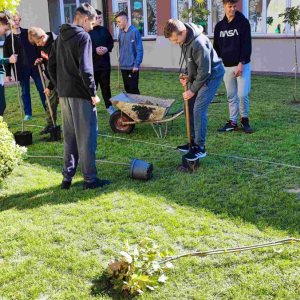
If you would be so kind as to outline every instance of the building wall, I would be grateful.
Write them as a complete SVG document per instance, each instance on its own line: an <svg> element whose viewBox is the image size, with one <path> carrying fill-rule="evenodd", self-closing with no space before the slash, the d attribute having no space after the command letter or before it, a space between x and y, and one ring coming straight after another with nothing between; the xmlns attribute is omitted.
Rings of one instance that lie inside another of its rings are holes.
<svg viewBox="0 0 300 300"><path fill-rule="evenodd" d="M21 27L25 28L29 28L33 26L41 27L42 28L46 31L50 30L49 16L48 9L48 1L46 0L32 0L28 1L22 0L24 1L21 1L19 6L17 10L21 13L22 16Z"/></svg>
<svg viewBox="0 0 300 300"><path fill-rule="evenodd" d="M294 39L270 39L252 38L252 55L251 59L252 71L259 72L278 72L291 73L294 66ZM144 51L144 58L141 67L151 68L179 69L180 49L179 45L174 45L167 39L162 36L158 36L155 41L143 41ZM111 60L112 66L117 66L117 51L116 53L117 43L115 43L115 46L111 54ZM298 57L300 57L300 46L297 50Z"/></svg>
<svg viewBox="0 0 300 300"><path fill-rule="evenodd" d="M294 42L293 38L262 38L252 37L252 71L259 72L278 72L291 73L294 66ZM164 26L166 22L171 16L171 0L157 0L157 15L158 35L154 41L143 41L144 49L144 59L141 67L153 68L179 69L180 50L179 46L174 45L166 39L164 38L163 33ZM116 48L115 46L111 55L112 66L117 67L117 62ZM108 11L112 12L112 0L108 0ZM242 11L243 0L238 2L238 10ZM298 48L298 57L300 54L300 45ZM112 26L111 28L111 33L113 33Z"/></svg>

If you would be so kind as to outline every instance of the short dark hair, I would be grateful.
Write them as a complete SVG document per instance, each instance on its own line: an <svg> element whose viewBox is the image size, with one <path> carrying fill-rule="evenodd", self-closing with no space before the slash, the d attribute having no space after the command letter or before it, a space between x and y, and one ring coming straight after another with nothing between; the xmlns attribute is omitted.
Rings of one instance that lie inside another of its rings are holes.
<svg viewBox="0 0 300 300"><path fill-rule="evenodd" d="M96 9L95 10L97 14L98 15L102 15L102 12L100 10Z"/></svg>
<svg viewBox="0 0 300 300"><path fill-rule="evenodd" d="M240 1L238 0L223 0L223 4L224 4L228 3L235 4Z"/></svg>
<svg viewBox="0 0 300 300"><path fill-rule="evenodd" d="M83 17L88 17L89 20L91 20L95 18L97 14L95 10L89 3L85 2L86 3L83 3L77 8L74 16L74 20L76 20Z"/></svg>
<svg viewBox="0 0 300 300"><path fill-rule="evenodd" d="M124 11L122 11L118 13L115 17L115 19L119 17L122 17L123 16L127 18L128 20L128 14Z"/></svg>
<svg viewBox="0 0 300 300"><path fill-rule="evenodd" d="M7 14L2 12L0 12L0 23L5 26L6 25L13 25L14 23L12 19L12 15L11 14Z"/></svg>

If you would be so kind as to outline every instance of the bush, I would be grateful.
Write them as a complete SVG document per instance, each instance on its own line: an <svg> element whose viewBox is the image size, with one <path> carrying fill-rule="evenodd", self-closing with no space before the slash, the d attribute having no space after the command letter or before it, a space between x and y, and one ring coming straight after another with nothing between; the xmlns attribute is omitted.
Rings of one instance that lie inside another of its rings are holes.
<svg viewBox="0 0 300 300"><path fill-rule="evenodd" d="M22 161L22 157L23 157L27 150L25 147L21 147L16 144L12 133L8 130L7 125L3 120L3 117L0 117L0 184L4 178L8 176L18 164Z"/></svg>

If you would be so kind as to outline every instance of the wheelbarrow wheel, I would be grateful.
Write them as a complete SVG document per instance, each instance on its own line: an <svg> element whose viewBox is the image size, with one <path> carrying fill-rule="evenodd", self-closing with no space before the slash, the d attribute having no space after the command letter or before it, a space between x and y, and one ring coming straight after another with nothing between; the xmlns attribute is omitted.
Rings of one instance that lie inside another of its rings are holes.
<svg viewBox="0 0 300 300"><path fill-rule="evenodd" d="M134 130L135 126L134 124L124 125L123 126L122 122L129 122L133 121L132 119L125 114L120 111L122 110L116 110L111 116L109 122L110 125L112 130L116 133L124 133L128 134L132 132Z"/></svg>

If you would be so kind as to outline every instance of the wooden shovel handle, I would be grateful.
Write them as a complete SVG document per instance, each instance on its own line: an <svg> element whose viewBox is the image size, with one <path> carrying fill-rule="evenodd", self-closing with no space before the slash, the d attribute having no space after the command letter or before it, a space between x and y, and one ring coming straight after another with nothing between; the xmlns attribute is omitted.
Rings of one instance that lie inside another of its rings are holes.
<svg viewBox="0 0 300 300"><path fill-rule="evenodd" d="M191 147L191 136L190 123L189 106L189 102L184 100L185 104L186 121L187 132L189 148ZM180 79L189 79L188 75L182 74L180 75ZM188 87L186 84L184 87L184 88L185 93L188 89Z"/></svg>

